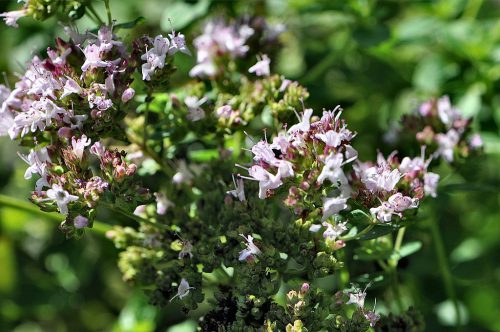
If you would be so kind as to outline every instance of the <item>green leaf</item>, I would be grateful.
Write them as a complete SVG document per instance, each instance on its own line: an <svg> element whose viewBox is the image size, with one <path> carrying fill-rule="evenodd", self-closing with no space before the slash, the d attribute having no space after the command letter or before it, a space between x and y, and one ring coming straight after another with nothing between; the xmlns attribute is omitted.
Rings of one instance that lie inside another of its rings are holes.
<svg viewBox="0 0 500 332"><path fill-rule="evenodd" d="M213 159L217 159L219 157L219 153L217 149L207 149L205 150L192 150L188 151L188 156L191 161L200 162L205 162L209 161Z"/></svg>
<svg viewBox="0 0 500 332"><path fill-rule="evenodd" d="M419 241L412 241L414 242L410 242L406 243L403 245L402 246L397 254L399 255L399 258L402 258L410 255L418 251L422 248L422 243Z"/></svg>
<svg viewBox="0 0 500 332"><path fill-rule="evenodd" d="M161 21L161 27L163 31L171 31L171 29L178 30L184 28L198 18L199 18L206 14L209 8L211 0L201 0L194 4L190 4L182 1L176 1L168 5L163 13Z"/></svg>
<svg viewBox="0 0 500 332"><path fill-rule="evenodd" d="M360 237L359 240L368 240L377 238L395 231L399 229L399 226L391 225L377 225L371 230L366 234Z"/></svg>
<svg viewBox="0 0 500 332"><path fill-rule="evenodd" d="M117 31L121 29L131 29L139 25L143 24L146 20L144 17L141 16L135 19L135 20L123 23L118 24L113 26L113 30L116 31Z"/></svg>
<svg viewBox="0 0 500 332"><path fill-rule="evenodd" d="M467 91L463 97L459 100L458 104L458 108L461 114L466 118L470 118L476 116L479 112L482 105L481 98L484 93L486 89L485 85L482 83L476 83L469 87Z"/></svg>
<svg viewBox="0 0 500 332"><path fill-rule="evenodd" d="M17 283L14 250L11 242L8 238L0 237L0 271L2 271L0 274L0 293L8 293L12 291Z"/></svg>

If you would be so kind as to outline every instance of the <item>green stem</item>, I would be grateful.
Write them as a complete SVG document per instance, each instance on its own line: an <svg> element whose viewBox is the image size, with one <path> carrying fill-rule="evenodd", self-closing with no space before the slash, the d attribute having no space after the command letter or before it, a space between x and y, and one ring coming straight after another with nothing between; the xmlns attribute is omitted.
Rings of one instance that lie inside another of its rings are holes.
<svg viewBox="0 0 500 332"><path fill-rule="evenodd" d="M399 255L399 251L401 247L406 229L407 228L403 227L398 230L394 246L393 251L396 255L392 255L391 259L388 260L388 263L391 268L396 269L400 258Z"/></svg>
<svg viewBox="0 0 500 332"><path fill-rule="evenodd" d="M429 223L430 228L432 237L435 245L435 250L437 258L438 264L447 295L452 301L454 306L456 317L456 323L457 331L461 331L461 315L457 297L455 289L453 284L452 275L448 263L445 250L444 245L440 231L436 221L432 219Z"/></svg>
<svg viewBox="0 0 500 332"><path fill-rule="evenodd" d="M95 17L98 21L100 25L104 25L104 22L100 17L97 12L93 7L91 3L89 3L86 8L88 8L88 9Z"/></svg>
<svg viewBox="0 0 500 332"><path fill-rule="evenodd" d="M92 12L87 8L86 7L86 11L85 11L87 16L97 25L101 25L101 23L98 18L96 18Z"/></svg>
<svg viewBox="0 0 500 332"><path fill-rule="evenodd" d="M139 223L142 223L150 225L156 228L164 230L168 228L162 225L151 221L124 210L114 205L107 203L100 203L100 205L120 214L130 219L132 219Z"/></svg>
<svg viewBox="0 0 500 332"><path fill-rule="evenodd" d="M397 268L393 266L391 274L391 285L393 293L394 298L396 301L399 311L402 313L404 310L403 301L402 303L401 295L399 291L399 283L398 279Z"/></svg>
<svg viewBox="0 0 500 332"><path fill-rule="evenodd" d="M18 210L24 211L29 213L35 215L42 217L47 220L51 220L61 223L64 219L62 215L55 213L50 213L42 211L32 204L21 200L0 194L0 206L11 208ZM108 231L113 228L109 225L100 221L94 221L92 229L96 232L103 235Z"/></svg>
<svg viewBox="0 0 500 332"><path fill-rule="evenodd" d="M404 236L406 229L406 227L403 227L398 230L398 231L395 243L394 250L395 251L399 252L399 251L401 247Z"/></svg>
<svg viewBox="0 0 500 332"><path fill-rule="evenodd" d="M109 0L104 0L104 2L107 14L108 22L109 26L111 27L111 26L113 22L112 23L112 18L109 2Z"/></svg>
<svg viewBox="0 0 500 332"><path fill-rule="evenodd" d="M482 6L483 2L483 0L469 0L467 3L462 15L463 18L474 19L476 18L479 11Z"/></svg>
<svg viewBox="0 0 500 332"><path fill-rule="evenodd" d="M339 239L345 242L358 239L362 236L370 232L371 230L375 226L374 224L370 224L360 232L355 234L351 236L341 237Z"/></svg>

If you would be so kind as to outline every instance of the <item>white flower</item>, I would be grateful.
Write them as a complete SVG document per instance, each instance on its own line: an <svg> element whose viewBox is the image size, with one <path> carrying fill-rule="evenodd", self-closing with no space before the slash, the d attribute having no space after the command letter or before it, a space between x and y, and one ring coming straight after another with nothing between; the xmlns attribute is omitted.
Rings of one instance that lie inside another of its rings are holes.
<svg viewBox="0 0 500 332"><path fill-rule="evenodd" d="M249 170L249 175L255 180L259 181L259 195L258 195L260 199L265 199L267 191L278 188L282 183L281 179L279 174L275 175L272 174L260 166L258 165L253 165Z"/></svg>
<svg viewBox="0 0 500 332"><path fill-rule="evenodd" d="M436 197L437 195L437 188L440 177L437 173L428 172L424 174L424 191L425 195L429 195L432 197Z"/></svg>
<svg viewBox="0 0 500 332"><path fill-rule="evenodd" d="M198 76L206 76L210 77L215 75L217 73L217 69L214 63L207 61L196 64L189 72L189 76L193 77Z"/></svg>
<svg viewBox="0 0 500 332"><path fill-rule="evenodd" d="M361 180L369 191L376 193L376 192L385 191L389 192L393 190L401 178L402 176L398 169L391 170L384 167L370 167L363 172L363 176Z"/></svg>
<svg viewBox="0 0 500 332"><path fill-rule="evenodd" d="M53 184L51 189L47 190L46 194L48 198L55 201L59 209L60 213L64 215L68 214L68 210L67 205L71 202L79 200L78 196L72 195L70 194L60 186L57 184Z"/></svg>
<svg viewBox="0 0 500 332"><path fill-rule="evenodd" d="M123 44L122 42L116 41L113 40L113 36L112 29L108 26L103 26L99 29L98 34L98 38L99 48L101 52L107 52L111 50L113 46L121 47Z"/></svg>
<svg viewBox="0 0 500 332"><path fill-rule="evenodd" d="M142 65L142 71L143 79L148 81L151 79L151 75L155 72L156 68L163 68L165 64L165 58L167 53L169 49L170 43L168 39L163 37L162 35L157 35L154 40L152 49L146 51L146 53L141 56L141 60L146 60L146 63Z"/></svg>
<svg viewBox="0 0 500 332"><path fill-rule="evenodd" d="M394 208L390 203L386 202L382 202L382 203L379 207L371 208L370 207L370 212L373 216L374 214L378 220L385 223L386 222L390 222L392 219L392 215L394 214L400 216L402 214L394 212Z"/></svg>
<svg viewBox="0 0 500 332"><path fill-rule="evenodd" d="M478 134L474 134L470 137L469 141L470 147L473 149L479 149L483 147L484 143L481 136Z"/></svg>
<svg viewBox="0 0 500 332"><path fill-rule="evenodd" d="M138 205L133 212L134 215L139 216L143 215L146 211L147 205Z"/></svg>
<svg viewBox="0 0 500 332"><path fill-rule="evenodd" d="M175 204L168 199L165 194L156 192L154 194L156 198L157 206L156 210L158 215L164 215L170 206L171 207L175 206Z"/></svg>
<svg viewBox="0 0 500 332"><path fill-rule="evenodd" d="M246 249L242 250L239 255L239 260L242 261L246 260L249 257L255 255L259 255L261 252L259 248L253 243L253 238L250 234L246 237L242 234L240 234L245 240Z"/></svg>
<svg viewBox="0 0 500 332"><path fill-rule="evenodd" d="M233 174L233 176L232 176L235 189L233 190L227 191L226 193L231 195L236 198L238 198L241 202L246 200L245 194L244 191L244 184L243 179L239 178L236 181Z"/></svg>
<svg viewBox="0 0 500 332"><path fill-rule="evenodd" d="M63 65L66 63L66 59L68 55L72 52L71 48L66 48L63 53L60 55L55 51L51 49L49 49L47 50L47 54L54 65Z"/></svg>
<svg viewBox="0 0 500 332"><path fill-rule="evenodd" d="M456 130L452 129L445 134L437 134L435 138L439 146L436 154L441 156L448 162L452 162L454 158L453 156L454 150L460 139L459 133Z"/></svg>
<svg viewBox="0 0 500 332"><path fill-rule="evenodd" d="M184 278L182 278L180 282L178 287L177 294L173 297L170 300L170 302L176 298L177 296L181 300L188 295L190 290L193 289L194 289L194 287L190 287L188 281Z"/></svg>
<svg viewBox="0 0 500 332"><path fill-rule="evenodd" d="M287 130L288 134L298 132L300 131L305 132L309 131L310 127L310 119L313 113L313 109L308 108L310 109L305 109L302 118L298 117L300 122L292 126Z"/></svg>
<svg viewBox="0 0 500 332"><path fill-rule="evenodd" d="M323 234L323 238L328 238L332 240L334 240L340 236L341 234L347 230L346 226L347 222L340 222L333 225L325 221L321 224L326 227L326 229Z"/></svg>
<svg viewBox="0 0 500 332"><path fill-rule="evenodd" d="M366 289L363 291L360 290L356 292L351 292L347 295L349 295L349 301L345 303L348 304L356 304L359 308L363 309L366 296Z"/></svg>
<svg viewBox="0 0 500 332"><path fill-rule="evenodd" d="M191 56L191 53L187 47L185 42L185 38L183 34L179 33L176 35L175 31L172 31L172 34L168 34L171 40L171 45L168 51L169 56L170 55L174 54L178 51Z"/></svg>
<svg viewBox="0 0 500 332"><path fill-rule="evenodd" d="M350 145L345 145L345 156L346 160L345 163L351 162L355 160L358 156L358 152Z"/></svg>
<svg viewBox="0 0 500 332"><path fill-rule="evenodd" d="M346 203L348 199L349 198L339 197L328 197L323 199L323 221L331 216L338 214L341 210L347 209L348 205Z"/></svg>
<svg viewBox="0 0 500 332"><path fill-rule="evenodd" d="M32 149L29 155L23 155L19 153L18 154L21 159L30 165L26 171L24 175L24 179L30 179L33 174L37 174L41 176L36 182L35 189L36 192L40 192L44 187L48 187L50 186L47 180L47 175L46 170L47 162L51 162L47 152L47 148L43 148L37 151L33 150Z"/></svg>
<svg viewBox="0 0 500 332"><path fill-rule="evenodd" d="M18 28L17 20L22 17L26 16L27 14L27 10L25 9L24 9L16 11L6 12L0 14L0 17L3 17L6 24L7 25L13 27Z"/></svg>
<svg viewBox="0 0 500 332"><path fill-rule="evenodd" d="M193 258L192 249L193 249L193 245L188 241L183 241L183 245L181 251L179 252L178 259L182 259L186 256L188 256L191 258Z"/></svg>
<svg viewBox="0 0 500 332"><path fill-rule="evenodd" d="M315 137L321 140L328 146L333 147L337 147L341 144L342 140L342 138L341 134L333 130L330 130L323 134L316 134Z"/></svg>
<svg viewBox="0 0 500 332"><path fill-rule="evenodd" d="M452 107L450 100L448 96L444 96L440 98L439 98L437 102L437 105L438 115L441 121L445 124L447 128L451 128L452 127L454 122L460 118L460 114L457 110Z"/></svg>
<svg viewBox="0 0 500 332"><path fill-rule="evenodd" d="M32 177L33 174L37 174L42 175L45 173L46 162L51 162L46 148L43 148L37 151L32 149L28 155L23 155L19 153L20 158L24 161L30 165L24 174L24 178L28 180Z"/></svg>
<svg viewBox="0 0 500 332"><path fill-rule="evenodd" d="M61 94L60 99L62 99L71 94L74 93L80 94L82 91L82 89L75 80L69 77L68 76L64 86L64 90L62 96Z"/></svg>
<svg viewBox="0 0 500 332"><path fill-rule="evenodd" d="M106 150L104 146L101 142L98 141L93 144L90 149L90 152L95 155L100 159L103 157Z"/></svg>
<svg viewBox="0 0 500 332"><path fill-rule="evenodd" d="M288 161L284 160L280 160L276 159L276 161L273 165L279 168L278 169L277 175L282 179L289 177L294 176L294 172L292 163Z"/></svg>
<svg viewBox="0 0 500 332"><path fill-rule="evenodd" d="M318 177L317 181L321 184L327 179L333 184L339 183L343 196L350 196L350 188L348 182L348 180L345 175L342 168L343 162L343 155L340 153L335 153L331 152L326 158L322 171Z"/></svg>
<svg viewBox="0 0 500 332"><path fill-rule="evenodd" d="M388 198L388 203L393 207L394 211L399 212L409 209L417 208L419 204L419 200L415 198L412 198L408 196L404 196L404 195L398 192L399 193L394 194Z"/></svg>
<svg viewBox="0 0 500 332"><path fill-rule="evenodd" d="M176 184L186 183L190 182L193 178L194 177L193 173L189 170L185 161L186 160L180 160L179 163L177 172L173 175L172 182Z"/></svg>
<svg viewBox="0 0 500 332"><path fill-rule="evenodd" d="M91 140L84 134L80 137L81 138L75 139L75 137L72 137L72 149L74 154L77 158L77 159L81 161L82 160L85 148L91 144Z"/></svg>
<svg viewBox="0 0 500 332"><path fill-rule="evenodd" d="M218 118L229 119L231 116L233 112L232 107L229 105L223 105L216 110L216 115Z"/></svg>
<svg viewBox="0 0 500 332"><path fill-rule="evenodd" d="M365 313L364 312L364 316L370 323L370 327L374 327L380 318L380 315L375 313L375 311L369 311Z"/></svg>
<svg viewBox="0 0 500 332"><path fill-rule="evenodd" d="M392 215L396 215L402 218L402 212L408 209L412 209L417 208L419 203L418 199L405 196L400 193L396 193L389 197L388 202L382 202L379 207L371 208L370 211L371 214L376 216L377 219L382 222L390 222L392 219Z"/></svg>
<svg viewBox="0 0 500 332"><path fill-rule="evenodd" d="M7 110L3 112L0 111L0 136L5 136L9 134L10 127L11 128L14 124L14 117L12 113Z"/></svg>
<svg viewBox="0 0 500 332"><path fill-rule="evenodd" d="M101 59L100 52L100 50L98 46L94 44L89 44L83 51L86 59L84 63L81 68L83 72L87 71L89 68L104 67L108 67L109 63Z"/></svg>
<svg viewBox="0 0 500 332"><path fill-rule="evenodd" d="M258 76L269 76L270 74L270 58L265 54L263 54L260 58L258 55L258 61L256 64L249 68L248 72L250 73L254 73Z"/></svg>
<svg viewBox="0 0 500 332"><path fill-rule="evenodd" d="M254 145L251 149L251 150L254 155L253 160L258 162L259 161L263 161L267 163L268 164L273 165L277 162L277 158L276 158L271 146L265 141L260 141Z"/></svg>
<svg viewBox="0 0 500 332"><path fill-rule="evenodd" d="M421 151L421 155L420 157L416 157L412 159L408 157L404 157L401 162L398 168L403 174L408 173L412 174L413 173L425 172L433 157L429 158L426 162L425 158L425 154L426 146L422 146Z"/></svg>
<svg viewBox="0 0 500 332"><path fill-rule="evenodd" d="M185 98L184 102L188 108L188 113L187 117L189 120L194 122L203 119L205 116L205 112L200 106L207 101L207 97L204 97L200 99L198 97L194 96L189 96Z"/></svg>

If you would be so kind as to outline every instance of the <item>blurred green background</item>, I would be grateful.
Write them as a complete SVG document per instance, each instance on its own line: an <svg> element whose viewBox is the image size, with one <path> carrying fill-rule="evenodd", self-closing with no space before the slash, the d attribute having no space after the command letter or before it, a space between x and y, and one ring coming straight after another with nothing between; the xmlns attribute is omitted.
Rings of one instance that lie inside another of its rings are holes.
<svg viewBox="0 0 500 332"><path fill-rule="evenodd" d="M422 250L401 263L401 278L405 303L414 305L424 313L428 331L453 331L454 308L446 296L428 223L437 221L442 234L467 331L500 331L500 267L498 255L500 247L500 171L498 167L500 160L500 2L491 0L396 1L270 0L214 1L111 0L112 15L121 23L142 16L147 20L133 34L170 32L170 17L174 28L186 34L188 42L199 33L202 24L208 17L237 17L242 14L264 15L270 22L286 24L288 30L282 35L283 48L273 65L274 70L300 82L309 89L311 96L308 103L317 110L342 105L350 127L360 133L354 142L363 159L374 158L377 148L386 153L394 148L383 141L384 135L400 116L428 98L448 94L465 115L474 117L473 128L482 133L485 144L485 155L460 166L454 172L445 165L438 170L443 176L438 199L425 202L421 220L407 231L407 240L417 239L425 243ZM173 307L159 308L150 307L141 291L123 283L116 265L117 252L101 231L89 232L82 240L66 240L57 228L57 221L25 208L8 207L0 199L0 331L193 331L196 324ZM13 79L16 71L22 72L23 63L52 44L55 36L63 36L62 28L53 17L42 24L26 18L19 20L21 28L15 30L0 24L0 70ZM25 200L34 184L23 179L25 165L16 156L16 145L6 139L0 139L0 194ZM194 58L180 57L175 60L179 69L175 79L180 83L188 79L187 72L194 63ZM16 1L0 1L0 12L18 8ZM81 31L94 26L85 18L77 22ZM131 31L120 31L124 39L132 38ZM101 220L120 222L103 214Z"/></svg>

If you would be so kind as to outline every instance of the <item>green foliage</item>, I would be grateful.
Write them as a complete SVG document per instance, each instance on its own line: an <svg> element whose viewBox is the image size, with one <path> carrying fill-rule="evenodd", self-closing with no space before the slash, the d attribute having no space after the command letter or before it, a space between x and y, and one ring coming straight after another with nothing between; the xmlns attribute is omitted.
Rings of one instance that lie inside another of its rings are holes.
<svg viewBox="0 0 500 332"><path fill-rule="evenodd" d="M290 119L290 108L301 109L299 98L304 96L315 107L342 104L352 129L368 134L359 137L355 147L365 156L380 146L385 153L393 148L380 139L394 121L422 100L445 93L457 100L464 115L476 116L473 127L484 132L486 157L459 166L459 173L444 180L437 199L411 227L416 231L397 251L392 245L396 227L378 225L362 236L363 243L355 249L355 261L345 263L353 266L369 264L373 272L357 281L361 283L375 280L374 293L381 298L395 295L378 293L377 283L391 282L390 272L379 269L373 260L391 259L399 261L402 298L422 310L422 315L413 309L383 317L376 331L404 331L445 330L431 305L447 299L425 222L438 222L443 234L446 252L450 254L452 273L458 296L469 315L467 331L500 330L497 315L500 305L496 294L500 286L497 264L500 230L498 222L500 130L499 60L500 54L499 11L494 2L461 0L426 2L362 1L211 1L111 1L112 10L119 22L130 22L114 26L127 34L153 31L159 23L165 32L171 31L170 18L174 29L189 28L187 41L199 31L199 23L209 15L236 15L250 10L280 21L285 17L289 30L283 37L283 47L274 66L282 73L303 83L307 91L300 88L266 110L264 101L272 100L280 81L278 76L262 82L246 82L236 91L231 86L213 98L213 107L231 101L240 106L234 96L264 87L264 92L245 108L247 119L262 115L262 122L256 120L252 131L257 134L267 123L266 114L278 115L283 123ZM131 244L120 256L119 266L127 281L138 278L146 281L154 302L169 305L162 311L147 305L143 296L129 293L119 279L114 251L105 238L91 235L78 242L65 242L50 221L30 213L0 206L0 330L81 330L146 331L161 330L187 318L175 305L167 302L174 295L170 286L184 276L185 264L170 247L177 239L175 230L186 225L172 225L160 250L144 248L145 240L127 228L120 229L114 239L122 247ZM242 248L239 233L263 228L276 234L276 243L267 243L264 259L280 261L274 247L283 242L296 243L284 224L255 199L235 210L214 211L211 202L224 198L225 188L216 184L221 181L229 184L231 169L227 169L225 179L201 178L198 190L211 192L206 200L200 200L192 208L195 217L186 220L187 226L199 229L198 240L207 242L196 254L203 262L203 269L222 279L225 273L218 269L221 263L233 264ZM227 288L213 289L217 306L207 314L200 328L214 332L218 322L227 321L227 328L257 330L267 319L269 330L301 331L301 315L285 321L285 309L262 298L281 286L270 272L251 266L241 272L241 289L252 287L249 278L261 279L262 288L253 299L236 299ZM171 98L162 99L158 93L149 111L149 139L164 139L164 157L185 157L196 163L210 163L211 167L221 167L214 160L218 153L213 142L231 130L232 123L187 127L174 121L188 112ZM0 40L5 47L0 63L3 70L25 60L33 48L48 44L57 23L53 18L42 25L25 19L29 29L23 32L0 27ZM21 174L11 172L20 164L2 157L0 172L1 192L23 198L28 191ZM284 272L299 276L311 270L322 276L342 267L326 256L311 257L307 255ZM348 322L334 316L330 321L317 322L317 329L347 331L366 327L366 320L358 318L357 313ZM148 175L153 187L167 184L154 181L163 166L151 159L138 173ZM66 2L60 13L72 20L83 15L80 1ZM175 82L184 81L193 60L181 59L174 64L180 69L171 79ZM190 305L200 300L202 280L192 279L195 288L186 299ZM40 21L54 14L41 0L33 17ZM194 189L188 194L174 198L180 206L198 196ZM104 210L99 220L128 222ZM189 94L204 95L208 87L193 84ZM366 225L365 216L355 212L359 232ZM208 312L209 297L192 317ZM272 307L270 317L261 317L258 307ZM243 137L225 143L238 151ZM142 134L141 118L137 118L131 130ZM95 27L88 18L83 18L81 30ZM204 132L204 142L197 141L189 132ZM226 243L209 240L227 232ZM104 13L103 2L94 2L98 13ZM211 219L217 219L220 229L210 229ZM10 147L2 141L1 152L5 156ZM307 253L307 244L294 250ZM237 321L235 307L244 318ZM442 168L440 174L448 174L449 170ZM147 18L144 24L137 14ZM194 330L188 323L185 331ZM159 277L158 271L169 271ZM138 32L128 32L134 26Z"/></svg>

